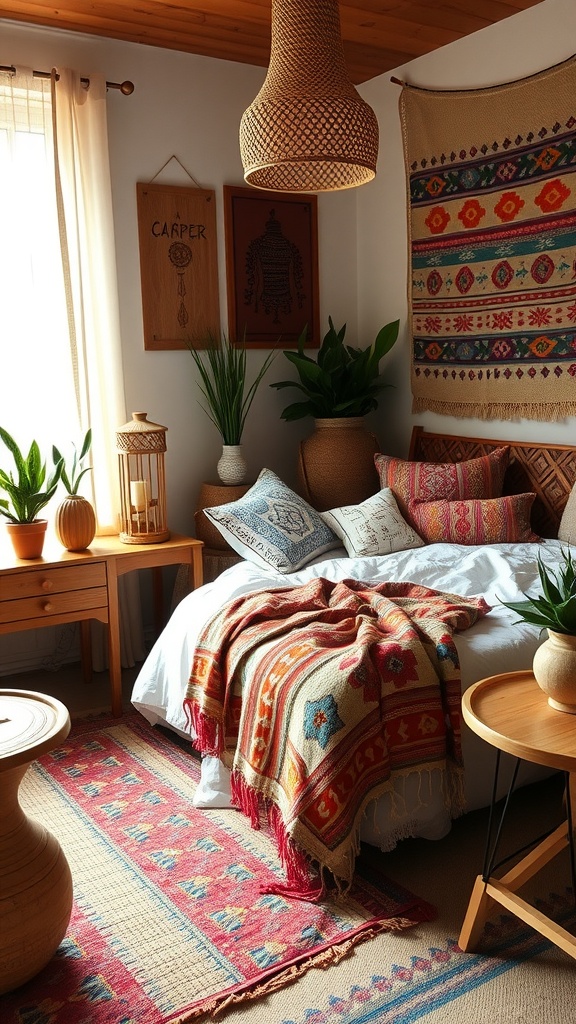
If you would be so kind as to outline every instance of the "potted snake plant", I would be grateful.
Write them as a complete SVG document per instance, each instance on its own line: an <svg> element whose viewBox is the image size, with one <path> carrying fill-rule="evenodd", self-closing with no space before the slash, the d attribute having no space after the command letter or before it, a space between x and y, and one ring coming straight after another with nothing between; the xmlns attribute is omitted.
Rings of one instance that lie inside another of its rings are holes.
<svg viewBox="0 0 576 1024"><path fill-rule="evenodd" d="M537 683L547 695L549 705L557 710L576 714L576 565L569 546L561 551L561 560L556 571L545 565L540 554L537 562L541 592L533 596L524 595L525 601L500 603L514 612L520 617L515 621L529 623L547 631L547 638L535 653L533 661L533 672Z"/></svg>
<svg viewBox="0 0 576 1024"><path fill-rule="evenodd" d="M78 493L80 484L84 476L90 471L91 467L83 465L91 447L92 433L90 427L86 432L80 450L73 444L73 454L68 463L57 447L53 445L52 454L54 463L62 462L61 481L66 491L66 496L61 502L57 509L54 523L56 535L61 544L69 551L80 551L86 549L93 540L96 530L96 519L93 506L84 496Z"/></svg>
<svg viewBox="0 0 576 1024"><path fill-rule="evenodd" d="M284 355L297 370L298 380L282 380L269 385L277 389L296 388L300 393L300 399L284 408L280 417L289 422L308 416L314 417L315 429L311 436L301 442L298 468L299 488L304 497L321 512L337 505L357 504L377 491L378 480L373 457L380 448L377 438L366 429L365 416L377 408L381 392L390 386L381 375L380 362L392 348L398 338L399 320L383 325L370 347L363 349L345 344L346 324L337 329L329 316L329 328L314 359L304 351L307 329L300 335L297 351L285 351Z"/></svg>
<svg viewBox="0 0 576 1024"><path fill-rule="evenodd" d="M51 470L47 471L46 461L42 458L37 440L33 440L26 455L12 435L4 428L0 427L0 439L12 457L13 467L8 469L0 469L0 490L8 496L0 499L0 514L6 519L6 528L10 536L16 556L23 559L37 558L42 554L47 528L47 520L39 517L39 513L43 510L56 493L63 465L62 460L57 460Z"/></svg>

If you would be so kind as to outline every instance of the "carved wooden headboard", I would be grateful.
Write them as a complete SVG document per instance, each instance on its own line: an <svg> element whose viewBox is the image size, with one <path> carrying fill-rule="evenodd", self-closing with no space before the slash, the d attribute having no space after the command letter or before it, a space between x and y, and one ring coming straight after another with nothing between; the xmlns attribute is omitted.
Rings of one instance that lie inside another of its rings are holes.
<svg viewBox="0 0 576 1024"><path fill-rule="evenodd" d="M564 445L542 444L459 436L428 432L416 425L412 433L409 456L411 460L437 462L457 462L481 456L503 445L510 446L510 462L505 477L503 494L535 492L537 496L534 502L532 513L532 527L542 537L556 537L564 508L573 485L576 480L576 448Z"/></svg>

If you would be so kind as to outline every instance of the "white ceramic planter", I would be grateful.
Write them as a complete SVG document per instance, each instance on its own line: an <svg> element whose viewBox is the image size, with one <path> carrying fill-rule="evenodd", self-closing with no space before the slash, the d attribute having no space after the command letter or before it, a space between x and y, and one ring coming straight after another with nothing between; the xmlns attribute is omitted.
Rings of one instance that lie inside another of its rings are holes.
<svg viewBox="0 0 576 1024"><path fill-rule="evenodd" d="M247 473L247 463L244 457L242 445L223 445L222 454L217 465L217 469L218 475L223 484L230 485L239 485L245 481Z"/></svg>
<svg viewBox="0 0 576 1024"><path fill-rule="evenodd" d="M576 714L576 636L558 633L548 629L548 638L537 650L533 660L533 672L538 685L547 695L549 705L559 711Z"/></svg>

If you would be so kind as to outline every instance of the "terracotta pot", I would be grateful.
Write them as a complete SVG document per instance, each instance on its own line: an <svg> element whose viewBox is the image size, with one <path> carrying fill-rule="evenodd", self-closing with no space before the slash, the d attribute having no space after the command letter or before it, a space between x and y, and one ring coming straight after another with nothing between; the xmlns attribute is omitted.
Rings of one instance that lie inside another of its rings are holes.
<svg viewBox="0 0 576 1024"><path fill-rule="evenodd" d="M88 500L80 495L68 495L61 503L56 511L55 526L55 532L58 540L68 551L80 551L86 549L94 538L96 530L96 521L94 509Z"/></svg>
<svg viewBox="0 0 576 1024"><path fill-rule="evenodd" d="M557 710L576 715L576 636L558 633L548 629L548 637L535 653L533 661L533 672L537 683L548 697L548 704Z"/></svg>
<svg viewBox="0 0 576 1024"><path fill-rule="evenodd" d="M23 559L32 559L40 557L43 550L47 527L47 519L38 519L30 523L6 523L6 529L10 537L16 557Z"/></svg>
<svg viewBox="0 0 576 1024"><path fill-rule="evenodd" d="M358 504L379 491L379 479L374 463L374 455L381 450L378 440L366 427L364 417L316 419L314 432L300 444L298 475L300 493L316 510L325 511L334 507Z"/></svg>

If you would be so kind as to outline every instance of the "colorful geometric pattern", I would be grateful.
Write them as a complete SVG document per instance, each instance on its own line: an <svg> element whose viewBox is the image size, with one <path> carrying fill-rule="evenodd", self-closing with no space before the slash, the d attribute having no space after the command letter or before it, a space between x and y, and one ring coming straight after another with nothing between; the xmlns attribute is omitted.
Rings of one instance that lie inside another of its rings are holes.
<svg viewBox="0 0 576 1024"><path fill-rule="evenodd" d="M404 86L400 105L409 193L410 231L412 357L412 387L415 411L428 409L449 415L507 419L525 417L552 421L576 413L576 59L572 59L522 81L487 89L437 92Z"/></svg>
<svg viewBox="0 0 576 1024"><path fill-rule="evenodd" d="M535 496L532 492L504 497L481 500L442 501L415 503L412 507L412 514L420 534L428 543L452 543L470 545L537 542L540 538L531 530L530 515Z"/></svg>
<svg viewBox="0 0 576 1024"><path fill-rule="evenodd" d="M199 762L135 714L118 721L107 717L75 722L63 747L41 758L28 771L20 789L23 808L58 836L70 864L74 885L74 908L66 937L51 961L31 982L0 998L1 1024L165 1024L189 1021L234 998L251 998L287 984L308 967L332 963L356 943L383 931L399 929L435 917L431 906L382 876L372 865L360 866L347 899L313 904L261 892L280 875L274 841L265 831L254 832L244 817L231 809L199 811L191 803L200 774Z"/></svg>
<svg viewBox="0 0 576 1024"><path fill-rule="evenodd" d="M353 877L362 816L370 800L393 791L394 779L435 769L443 774L446 803L454 817L462 813L460 731L460 670L452 632L468 628L490 609L482 599L466 599L409 583L368 584L349 579L338 583L319 577L302 586L259 592L232 600L206 624L197 642L185 704L196 733L195 745L203 752L226 759L232 768L232 795L258 829L261 808L270 811L287 877L285 891L318 896L327 870L344 889ZM312 882L308 874L309 860L320 869L320 879Z"/></svg>

